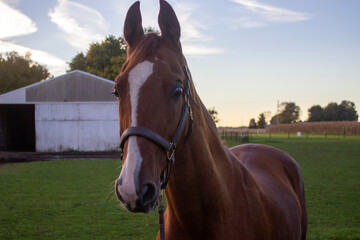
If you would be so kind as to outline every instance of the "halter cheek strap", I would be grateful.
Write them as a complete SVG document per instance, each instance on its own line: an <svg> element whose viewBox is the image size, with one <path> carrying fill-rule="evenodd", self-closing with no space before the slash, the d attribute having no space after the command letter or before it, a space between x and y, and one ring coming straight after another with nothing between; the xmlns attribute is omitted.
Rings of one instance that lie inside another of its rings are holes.
<svg viewBox="0 0 360 240"><path fill-rule="evenodd" d="M170 178L171 173L174 166L175 160L175 153L176 147L183 132L187 121L188 115L190 115L190 126L184 140L185 143L192 131L193 119L192 111L189 99L190 99L191 95L190 84L190 78L188 69L185 64L184 69L186 80L184 90L184 96L185 102L182 111L181 118L171 143L164 138L158 134L147 128L139 126L131 127L127 128L121 136L120 139L120 157L122 161L123 156L123 152L125 143L130 136L138 136L143 137L148 140L154 143L165 151L168 162L166 169L166 175L161 177L161 189L165 189Z"/></svg>

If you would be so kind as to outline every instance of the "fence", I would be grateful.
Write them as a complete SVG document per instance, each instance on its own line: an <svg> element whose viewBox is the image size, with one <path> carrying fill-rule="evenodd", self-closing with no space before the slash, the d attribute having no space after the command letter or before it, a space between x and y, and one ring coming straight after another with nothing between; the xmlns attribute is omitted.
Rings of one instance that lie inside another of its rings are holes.
<svg viewBox="0 0 360 240"><path fill-rule="evenodd" d="M360 135L360 122L352 121L343 121L341 122L318 122L306 123L286 124L282 124L274 126L267 128L267 132L276 133L295 133L299 132L311 134L322 134L326 135L330 134L339 135Z"/></svg>
<svg viewBox="0 0 360 240"><path fill-rule="evenodd" d="M247 131L245 132L227 131L223 131L219 133L222 140L231 141L243 142L244 143L249 142L249 140L256 139L257 137L273 139L271 138L289 138L287 139L294 138L322 138L341 137L346 138L344 137L355 136L360 136L360 135L348 134L345 133L347 132L343 132L343 134L336 134L330 133L326 131L320 134L318 133L302 132L298 132L294 133L289 131L290 132L275 133L270 131L258 133L254 132Z"/></svg>
<svg viewBox="0 0 360 240"><path fill-rule="evenodd" d="M242 132L222 131L220 134L221 139L226 140L231 140L244 142L248 142L250 138L250 134L248 130L247 132Z"/></svg>
<svg viewBox="0 0 360 240"><path fill-rule="evenodd" d="M286 124L282 124L270 127L266 129L258 129L236 128L219 128L220 137L224 140L232 140L237 141L246 142L257 136L272 138L275 136L277 137L281 134L281 137L287 136L287 138L291 138L298 137L307 138L320 137L327 138L331 136L343 137L350 136L360 136L360 122L324 122L306 123Z"/></svg>
<svg viewBox="0 0 360 240"><path fill-rule="evenodd" d="M236 141L247 142L255 136L261 134L265 134L267 130L263 129L257 129L237 128L219 128L219 131L221 139L226 140L232 140Z"/></svg>

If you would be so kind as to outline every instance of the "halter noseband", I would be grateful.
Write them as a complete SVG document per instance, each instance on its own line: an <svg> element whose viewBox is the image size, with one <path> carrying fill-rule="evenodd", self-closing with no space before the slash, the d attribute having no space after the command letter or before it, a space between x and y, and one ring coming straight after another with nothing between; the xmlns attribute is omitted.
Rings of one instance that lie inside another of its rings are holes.
<svg viewBox="0 0 360 240"><path fill-rule="evenodd" d="M123 152L125 143L130 136L140 136L154 143L165 151L166 155L168 161L166 169L166 176L161 175L161 189L165 189L170 178L171 173L174 166L175 160L175 151L180 138L184 130L186 123L188 115L190 115L190 126L185 138L185 141L190 134L192 129L193 119L192 111L190 103L191 92L190 87L190 78L188 69L186 65L184 65L184 69L185 75L184 97L185 101L182 111L181 118L172 141L170 142L158 134L147 128L139 126L129 127L123 133L120 138L120 157L122 161L123 156Z"/></svg>

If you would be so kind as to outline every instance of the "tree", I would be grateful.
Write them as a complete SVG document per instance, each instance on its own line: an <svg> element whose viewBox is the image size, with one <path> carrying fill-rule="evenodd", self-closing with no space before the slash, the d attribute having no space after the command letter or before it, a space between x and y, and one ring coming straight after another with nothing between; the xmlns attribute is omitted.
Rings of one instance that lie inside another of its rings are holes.
<svg viewBox="0 0 360 240"><path fill-rule="evenodd" d="M70 69L67 71L80 70L84 71L109 79L114 80L119 73L122 67L126 60L127 56L127 46L125 41L123 37L119 37L117 38L112 35L108 35L102 42L98 42L90 44L89 48L85 54L81 52L76 55L69 64ZM149 33L153 32L159 35L160 31L153 27L147 27L143 29L145 33Z"/></svg>
<svg viewBox="0 0 360 240"><path fill-rule="evenodd" d="M216 124L217 123L219 122L218 116L218 113L216 109L214 108L216 107L211 107L213 108L209 108L208 111L211 116Z"/></svg>
<svg viewBox="0 0 360 240"><path fill-rule="evenodd" d="M31 53L27 52L24 56L20 56L17 52L13 51L14 52L7 52L4 59L1 53L0 56L0 94L16 89L20 88L39 81L48 79L51 75L46 67L35 62L31 58Z"/></svg>
<svg viewBox="0 0 360 240"><path fill-rule="evenodd" d="M331 102L324 108L320 107L322 106L316 105L312 106L308 111L309 111L309 121L311 122L326 121L357 121L359 116L358 116L355 105L352 101L343 100L340 104L334 103L336 102Z"/></svg>
<svg viewBox="0 0 360 240"><path fill-rule="evenodd" d="M327 121L356 121L358 120L358 116L355 105L354 103L346 100L344 100L338 105L337 103L333 102L329 103L324 109L324 120Z"/></svg>
<svg viewBox="0 0 360 240"><path fill-rule="evenodd" d="M298 106L293 102L283 102L282 104L281 102L282 109L280 112L271 118L270 123L273 125L291 123L295 123L298 121L300 114L300 107Z"/></svg>
<svg viewBox="0 0 360 240"><path fill-rule="evenodd" d="M70 69L69 71L75 70L79 70L86 71L87 69L86 56L81 52L75 56L69 64Z"/></svg>
<svg viewBox="0 0 360 240"><path fill-rule="evenodd" d="M266 119L264 113L261 113L258 118L257 127L260 128L265 128L266 124Z"/></svg>
<svg viewBox="0 0 360 240"><path fill-rule="evenodd" d="M330 102L324 109L324 121L339 121L338 116L338 111L339 107L337 103L333 102Z"/></svg>
<svg viewBox="0 0 360 240"><path fill-rule="evenodd" d="M355 105L354 103L346 100L343 100L339 106L339 110L338 113L339 117L338 118L342 121L356 121L358 120L358 116Z"/></svg>
<svg viewBox="0 0 360 240"><path fill-rule="evenodd" d="M279 114L277 114L271 118L270 123L273 125L278 125L280 122L280 120L278 121L279 116L280 118Z"/></svg>
<svg viewBox="0 0 360 240"><path fill-rule="evenodd" d="M309 114L308 122L315 122L324 121L324 109L319 105L314 105L308 110Z"/></svg>
<svg viewBox="0 0 360 240"><path fill-rule="evenodd" d="M257 126L256 122L254 118L252 118L251 120L250 118L249 127L251 129L256 129L257 127Z"/></svg>
<svg viewBox="0 0 360 240"><path fill-rule="evenodd" d="M78 70L82 70L105 78L110 79L115 79L119 73L123 64L124 64L126 60L127 46L124 39L121 37L117 38L111 35L105 38L102 42L91 43L89 49L86 54L82 53L78 53L72 60L69 64L70 69L67 71Z"/></svg>
<svg viewBox="0 0 360 240"><path fill-rule="evenodd" d="M155 33L159 35L162 34L160 32L157 28L150 26L144 28L144 32L145 34L148 33Z"/></svg>
<svg viewBox="0 0 360 240"><path fill-rule="evenodd" d="M280 121L280 123L296 123L299 118L300 114L300 107L298 106L293 102L284 102L280 104L283 108L279 115Z"/></svg>

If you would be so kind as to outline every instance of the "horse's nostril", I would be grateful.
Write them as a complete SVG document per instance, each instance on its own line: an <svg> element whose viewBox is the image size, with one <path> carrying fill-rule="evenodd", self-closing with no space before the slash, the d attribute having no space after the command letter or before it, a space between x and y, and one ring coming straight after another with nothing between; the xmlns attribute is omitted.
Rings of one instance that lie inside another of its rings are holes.
<svg viewBox="0 0 360 240"><path fill-rule="evenodd" d="M146 206L154 200L156 193L156 189L154 184L150 183L151 184L146 184L143 188L140 194L139 195L138 203L142 206Z"/></svg>
<svg viewBox="0 0 360 240"><path fill-rule="evenodd" d="M122 183L122 178L121 177L117 179L116 184L117 185L121 185Z"/></svg>
<svg viewBox="0 0 360 240"><path fill-rule="evenodd" d="M123 199L120 193L120 189L119 189L122 183L122 179L120 178L116 180L115 189L116 195L119 201L120 200L122 203L123 201Z"/></svg>

